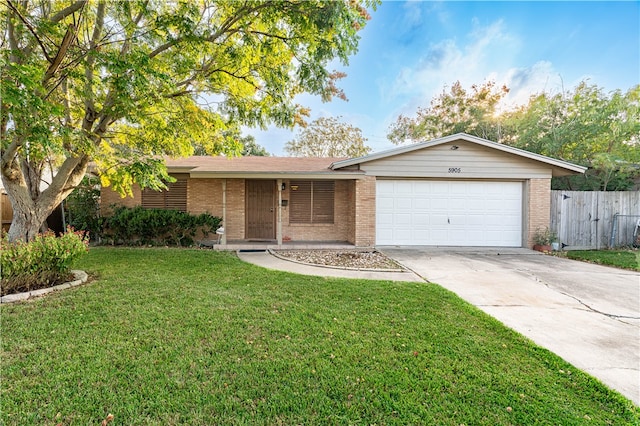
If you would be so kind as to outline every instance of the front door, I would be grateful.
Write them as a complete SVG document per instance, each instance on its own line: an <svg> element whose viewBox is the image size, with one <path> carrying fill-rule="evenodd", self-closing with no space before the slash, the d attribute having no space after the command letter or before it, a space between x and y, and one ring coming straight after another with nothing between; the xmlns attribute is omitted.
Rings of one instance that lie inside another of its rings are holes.
<svg viewBox="0 0 640 426"><path fill-rule="evenodd" d="M272 180L246 180L246 239L275 239L275 194L276 182Z"/></svg>

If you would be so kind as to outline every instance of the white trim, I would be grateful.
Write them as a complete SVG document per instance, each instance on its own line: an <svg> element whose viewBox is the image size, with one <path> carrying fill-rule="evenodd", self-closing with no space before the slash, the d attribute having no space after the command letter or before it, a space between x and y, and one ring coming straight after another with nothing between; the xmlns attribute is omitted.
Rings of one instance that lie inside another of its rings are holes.
<svg viewBox="0 0 640 426"><path fill-rule="evenodd" d="M332 163L330 167L333 170L381 159L443 144L456 141L461 140L473 143L530 159L575 172L580 173L584 173L587 168L561 160L555 159L545 156L484 139L463 133L459 133L452 135L432 140L395 148L364 156Z"/></svg>

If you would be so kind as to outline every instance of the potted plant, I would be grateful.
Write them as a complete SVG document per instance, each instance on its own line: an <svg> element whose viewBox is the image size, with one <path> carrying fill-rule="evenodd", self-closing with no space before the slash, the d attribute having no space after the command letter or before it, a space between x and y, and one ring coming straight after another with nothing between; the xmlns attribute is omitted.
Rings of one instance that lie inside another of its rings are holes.
<svg viewBox="0 0 640 426"><path fill-rule="evenodd" d="M559 243L557 243L557 234L553 231L546 227L544 229L538 228L535 231L533 238L534 244L533 249L544 253L548 253L553 250L552 243L556 243L559 249Z"/></svg>

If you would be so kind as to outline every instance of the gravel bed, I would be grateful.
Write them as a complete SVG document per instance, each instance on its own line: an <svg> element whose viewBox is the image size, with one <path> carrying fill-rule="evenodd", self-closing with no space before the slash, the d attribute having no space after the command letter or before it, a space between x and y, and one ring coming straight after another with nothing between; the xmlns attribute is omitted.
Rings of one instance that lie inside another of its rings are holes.
<svg viewBox="0 0 640 426"><path fill-rule="evenodd" d="M274 253L281 257L303 263L345 268L363 269L403 270L401 266L381 253L374 250L278 250L274 250Z"/></svg>

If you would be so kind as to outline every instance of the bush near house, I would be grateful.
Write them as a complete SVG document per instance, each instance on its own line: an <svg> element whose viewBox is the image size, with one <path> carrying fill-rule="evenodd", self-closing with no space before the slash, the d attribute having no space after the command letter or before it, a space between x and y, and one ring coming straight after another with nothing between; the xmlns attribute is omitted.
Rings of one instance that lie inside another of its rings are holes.
<svg viewBox="0 0 640 426"><path fill-rule="evenodd" d="M99 179L94 177L85 177L82 182L69 196L64 202L67 222L76 229L88 232L91 241L100 241L103 231L104 219L100 214L100 206L99 202L100 196L100 192Z"/></svg>
<svg viewBox="0 0 640 426"><path fill-rule="evenodd" d="M51 231L43 234L39 234L30 242L19 241L10 243L6 236L0 241L1 295L30 291L51 286L66 280L70 274L70 267L73 262L88 250L88 238L84 232L76 232L71 228L67 228L67 232L58 237Z"/></svg>
<svg viewBox="0 0 640 426"><path fill-rule="evenodd" d="M222 218L205 213L198 215L192 215L188 213L176 210L148 209L139 206L132 208L120 206L113 206L113 216L106 217L103 238L113 244L136 245L166 245L189 246L194 243L194 238L198 235L205 238L219 227Z"/></svg>

